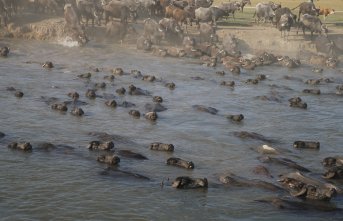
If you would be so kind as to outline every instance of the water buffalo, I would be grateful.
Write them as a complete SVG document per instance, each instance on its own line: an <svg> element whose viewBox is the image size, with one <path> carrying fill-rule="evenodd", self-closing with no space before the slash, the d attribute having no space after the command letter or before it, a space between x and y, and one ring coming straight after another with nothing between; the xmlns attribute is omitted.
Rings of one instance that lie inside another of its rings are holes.
<svg viewBox="0 0 343 221"><path fill-rule="evenodd" d="M136 46L138 50L150 51L151 50L152 44L151 40L143 36L141 36L137 39Z"/></svg>
<svg viewBox="0 0 343 221"><path fill-rule="evenodd" d="M194 14L195 8L194 6L189 6L182 8L177 7L173 5L170 5L166 7L165 12L165 17L170 18L172 17L173 18L178 22L181 27L183 25L181 24L186 24L186 29L187 31L187 26L189 23L192 27L192 22L195 16Z"/></svg>
<svg viewBox="0 0 343 221"><path fill-rule="evenodd" d="M303 102L301 98L299 97L295 97L293 98L292 98L288 100L289 102L289 106L291 107L295 107L305 109L307 109L307 103Z"/></svg>
<svg viewBox="0 0 343 221"><path fill-rule="evenodd" d="M51 109L56 110L63 112L66 112L68 109L66 104L64 103L55 103L57 104L52 104L51 107Z"/></svg>
<svg viewBox="0 0 343 221"><path fill-rule="evenodd" d="M80 45L83 45L89 41L84 31L80 24L79 18L74 8L71 4L66 4L64 8L64 18L66 23L65 24L64 31L69 35L75 40L77 40Z"/></svg>
<svg viewBox="0 0 343 221"><path fill-rule="evenodd" d="M281 175L279 181L289 192L292 196L305 198L315 200L323 200L328 201L340 190L335 186L328 183L324 183L305 176L298 172L293 172L287 174Z"/></svg>
<svg viewBox="0 0 343 221"><path fill-rule="evenodd" d="M10 48L6 46L2 47L0 49L0 56L3 57L7 57L10 51Z"/></svg>
<svg viewBox="0 0 343 221"><path fill-rule="evenodd" d="M137 19L137 13L135 8L128 3L124 1L113 0L110 2L102 6L104 12L105 20L106 24L108 22L110 17L115 18L119 18L121 22L126 23L128 19L130 16L133 22Z"/></svg>
<svg viewBox="0 0 343 221"><path fill-rule="evenodd" d="M229 119L233 121L239 122L243 120L244 119L244 115L242 114L238 114L236 115L229 115L228 114L227 119Z"/></svg>
<svg viewBox="0 0 343 221"><path fill-rule="evenodd" d="M245 7L245 5L249 4L247 5L251 5L251 1L249 0L242 0L238 3L240 3L241 12L243 12L243 8Z"/></svg>
<svg viewBox="0 0 343 221"><path fill-rule="evenodd" d="M83 18L86 19L86 26L88 26L88 21L91 20L92 20L92 26L94 26L94 22L96 21L99 26L100 24L102 14L102 10L98 7L95 1L96 0L76 0L76 8L80 17L80 21L82 17Z"/></svg>
<svg viewBox="0 0 343 221"><path fill-rule="evenodd" d="M304 35L305 35L305 29L308 29L311 33L311 39L313 36L314 31L315 33L324 34L326 37L327 35L328 30L325 25L323 25L319 18L316 16L311 15L309 14L305 14L301 16L297 31L297 35L299 30L301 27Z"/></svg>
<svg viewBox="0 0 343 221"><path fill-rule="evenodd" d="M111 37L115 39L118 39L122 41L125 37L127 33L128 29L128 25L127 23L123 23L114 21L111 21L106 24L106 35L107 37Z"/></svg>
<svg viewBox="0 0 343 221"><path fill-rule="evenodd" d="M178 177L173 181L172 186L172 187L180 189L189 189L204 188L208 188L208 182L206 178L192 178L184 176L180 177Z"/></svg>
<svg viewBox="0 0 343 221"><path fill-rule="evenodd" d="M218 112L218 110L212 107L207 107L203 105L195 105L191 106L194 107L192 108L198 111L209 113L213 115L216 115Z"/></svg>
<svg viewBox="0 0 343 221"><path fill-rule="evenodd" d="M284 13L280 18L277 24L277 26L279 30L281 33L281 37L286 38L288 40L289 33L292 26L293 26L294 22L292 15L288 14L289 13ZM287 32L287 38L286 35L286 30ZM282 34L283 33L285 34Z"/></svg>
<svg viewBox="0 0 343 221"><path fill-rule="evenodd" d="M309 149L314 149L318 150L320 147L320 142L306 141L295 141L293 145L294 148Z"/></svg>
<svg viewBox="0 0 343 221"><path fill-rule="evenodd" d="M226 52L227 55L235 57L240 57L241 55L241 51L238 50L238 41L236 37L233 35L231 34L227 34L223 36L222 42L223 48Z"/></svg>
<svg viewBox="0 0 343 221"><path fill-rule="evenodd" d="M88 144L87 148L90 150L101 150L108 151L114 148L114 143L111 141L104 142L96 141L92 141Z"/></svg>
<svg viewBox="0 0 343 221"><path fill-rule="evenodd" d="M35 0L34 3L35 11L48 12L48 13L53 12L57 14L59 10L60 9L58 4L56 0Z"/></svg>
<svg viewBox="0 0 343 221"><path fill-rule="evenodd" d="M188 161L178 158L172 157L168 159L167 160L167 165L171 165L181 167L188 169L194 169L194 163L192 161Z"/></svg>
<svg viewBox="0 0 343 221"><path fill-rule="evenodd" d="M148 91L144 90L133 85L129 85L128 92L131 95L141 95L148 96L151 94Z"/></svg>
<svg viewBox="0 0 343 221"><path fill-rule="evenodd" d="M298 23L300 19L300 15L303 14L307 14L315 16L318 16L319 11L315 6L313 2L303 2L296 7L291 10L293 10L299 7L298 19Z"/></svg>
<svg viewBox="0 0 343 221"><path fill-rule="evenodd" d="M148 120L152 121L156 121L158 117L157 113L154 111L150 112L148 112L144 114L144 117Z"/></svg>
<svg viewBox="0 0 343 221"><path fill-rule="evenodd" d="M140 11L146 12L146 15L151 18L151 17L159 15L162 13L162 7L159 0L139 0L135 2L139 5L138 8L142 10Z"/></svg>
<svg viewBox="0 0 343 221"><path fill-rule="evenodd" d="M160 44L161 40L165 37L165 32L155 20L149 18L144 21L144 37L145 37L150 40L153 44Z"/></svg>
<svg viewBox="0 0 343 221"><path fill-rule="evenodd" d="M333 56L339 51L335 43L326 36L320 35L315 39L314 43L317 51L317 52L322 53L326 55Z"/></svg>
<svg viewBox="0 0 343 221"><path fill-rule="evenodd" d="M278 7L277 5L272 2L268 3L258 3L255 7L255 12L253 17L255 18L255 22L260 22L261 20L264 24L268 19L271 23L274 16L275 16L275 12L274 12Z"/></svg>
<svg viewBox="0 0 343 221"><path fill-rule="evenodd" d="M162 103L163 102L163 98L159 96L154 96L153 98L153 102L158 103Z"/></svg>
<svg viewBox="0 0 343 221"><path fill-rule="evenodd" d="M177 21L173 18L164 18L160 20L158 24L159 24L159 28L163 30L164 31L166 40L173 42L181 42L183 38L184 35L182 30L180 26Z"/></svg>
<svg viewBox="0 0 343 221"><path fill-rule="evenodd" d="M236 1L235 2L221 3L221 5L217 6L222 9L228 13L229 14L227 15L232 14L233 18L234 19L235 19L234 15L236 10L241 10L241 3Z"/></svg>
<svg viewBox="0 0 343 221"><path fill-rule="evenodd" d="M322 177L326 179L333 179L337 178L338 179L342 179L343 177L343 166L332 166L334 167L327 168L326 172L324 173Z"/></svg>
<svg viewBox="0 0 343 221"><path fill-rule="evenodd" d="M3 1L0 1L0 27L2 23L6 28L8 21L9 17Z"/></svg>
<svg viewBox="0 0 343 221"><path fill-rule="evenodd" d="M206 23L201 23L199 27L200 35L199 33L200 41L203 42L209 42L211 43L215 41L216 39L216 30L213 26Z"/></svg>
<svg viewBox="0 0 343 221"><path fill-rule="evenodd" d="M194 0L194 5L196 8L205 7L203 8L208 8L213 4L213 0Z"/></svg>
<svg viewBox="0 0 343 221"><path fill-rule="evenodd" d="M21 143L13 142L9 144L8 147L8 148L20 150L25 151L30 151L32 150L32 146L29 142Z"/></svg>
<svg viewBox="0 0 343 221"><path fill-rule="evenodd" d="M174 150L174 145L172 144L166 144L158 142L154 142L156 143L151 143L150 146L150 150L166 151L173 152Z"/></svg>
<svg viewBox="0 0 343 221"><path fill-rule="evenodd" d="M277 8L279 9L275 10L275 24L277 28L279 23L279 22L282 15L284 14L288 14L293 18L294 22L296 21L297 17L297 16L290 11L292 10L287 7L283 7L281 8Z"/></svg>
<svg viewBox="0 0 343 221"><path fill-rule="evenodd" d="M111 165L116 165L120 162L120 158L118 156L114 155L102 155L98 157L97 156L97 161L103 163L105 163Z"/></svg>
<svg viewBox="0 0 343 221"><path fill-rule="evenodd" d="M332 157L327 157L323 159L322 164L325 168L326 167L343 166L343 156L336 156Z"/></svg>
<svg viewBox="0 0 343 221"><path fill-rule="evenodd" d="M117 102L114 100L107 100L105 103L106 106L114 108L117 106Z"/></svg>
<svg viewBox="0 0 343 221"><path fill-rule="evenodd" d="M315 212L319 211L328 212L332 211L337 212L342 212L342 209L337 207L333 204L325 202L318 202L294 199L285 198L273 197L269 198L256 200L256 202L265 203L267 203L273 206L278 209L282 210L299 211L315 211Z"/></svg>
<svg viewBox="0 0 343 221"><path fill-rule="evenodd" d="M137 110L131 110L127 113L129 113L129 115L133 116L135 118L140 118L141 115L139 111Z"/></svg>
<svg viewBox="0 0 343 221"><path fill-rule="evenodd" d="M151 104L152 103L148 103L144 105L145 110L149 112L161 112L167 110L167 108L163 106L163 105L159 103L155 103Z"/></svg>
<svg viewBox="0 0 343 221"><path fill-rule="evenodd" d="M264 181L258 180L250 180L236 175L231 173L227 173L229 174L222 175L219 177L219 181L224 184L226 185L242 187L253 187L265 189L275 191L283 189L275 185Z"/></svg>
<svg viewBox="0 0 343 221"><path fill-rule="evenodd" d="M198 26L200 21L204 22L208 22L211 21L211 24L216 26L216 23L218 19L224 16L228 16L228 11L217 7L212 6L214 7L206 8L201 7L195 10L195 19Z"/></svg>
<svg viewBox="0 0 343 221"><path fill-rule="evenodd" d="M285 158L279 158L267 156L257 158L262 162L265 163L272 163L286 166L290 168L295 169L299 171L308 172L310 172L310 170L304 167L289 159Z"/></svg>

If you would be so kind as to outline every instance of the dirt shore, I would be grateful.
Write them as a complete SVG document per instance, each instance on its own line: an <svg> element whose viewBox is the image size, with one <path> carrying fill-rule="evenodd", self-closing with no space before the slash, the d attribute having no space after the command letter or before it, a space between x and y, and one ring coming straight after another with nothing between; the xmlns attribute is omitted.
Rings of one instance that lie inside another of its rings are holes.
<svg viewBox="0 0 343 221"><path fill-rule="evenodd" d="M296 28L292 29L288 40L281 38L280 33L274 26L270 24L258 25L254 24L242 25L237 25L224 21L219 24L217 33L220 39L227 34L233 34L238 40L239 48L243 54L254 54L265 51L281 55L287 55L296 58L302 58L307 57L316 52L315 46L311 40L309 33L304 37L300 31L298 36L296 33ZM7 37L29 39L55 41L64 36L64 19L61 17L45 15L25 14L17 18L14 18L7 28L0 29L0 37ZM105 34L105 27L103 25L99 27L87 27L86 30L90 38L91 39L104 38ZM329 36L334 39L343 36L343 28L334 26L331 26ZM137 27L139 34L142 30L142 22L134 25ZM190 28L190 32L194 34L198 32L194 26ZM339 60L343 62L343 56L339 54ZM131 38L131 43L134 42Z"/></svg>

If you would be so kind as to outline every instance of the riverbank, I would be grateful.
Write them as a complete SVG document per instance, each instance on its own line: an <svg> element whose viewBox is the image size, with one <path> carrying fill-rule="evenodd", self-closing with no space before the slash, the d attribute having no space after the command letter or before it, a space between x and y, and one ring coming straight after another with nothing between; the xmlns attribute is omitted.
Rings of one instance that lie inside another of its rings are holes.
<svg viewBox="0 0 343 221"><path fill-rule="evenodd" d="M258 25L251 22L244 24L229 19L218 22L218 28L217 33L220 40L227 34L234 35L238 41L238 48L243 54L257 54L264 51L279 55L286 55L294 58L301 59L303 63L310 63L311 56L317 52L308 32L304 37L302 33L296 34L297 28L292 28L288 41L282 38L279 31L271 24ZM58 42L65 37L64 28L65 23L63 17L50 15L41 15L27 12L13 18L7 28L2 28L0 32L0 37L44 40ZM87 34L91 41L99 41L105 39L105 24L93 27L90 24L86 29ZM335 40L343 37L343 28L334 25L330 25L329 30L329 35L331 40ZM143 31L143 21L139 21L138 23L132 24L139 36ZM136 38L132 36L123 43L131 47L135 44ZM190 34L197 35L198 31L194 26L188 28ZM343 55L338 55L339 61L343 62Z"/></svg>

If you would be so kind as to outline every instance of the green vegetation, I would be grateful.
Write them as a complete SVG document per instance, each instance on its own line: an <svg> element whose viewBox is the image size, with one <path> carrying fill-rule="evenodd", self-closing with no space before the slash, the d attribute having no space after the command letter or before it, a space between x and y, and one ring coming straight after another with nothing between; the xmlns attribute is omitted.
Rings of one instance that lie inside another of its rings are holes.
<svg viewBox="0 0 343 221"><path fill-rule="evenodd" d="M314 2L317 8L319 7L324 8L331 8L335 9L336 13L328 16L326 19L326 24L332 24L338 26L343 27L343 0L315 0ZM254 8L257 3L262 2L269 2L269 0L251 0L252 5L247 5L243 13L239 12L235 12L235 22L230 15L227 21L221 22L222 25L239 25L248 26L253 24L254 20L253 15L255 10ZM292 9L297 6L304 1L300 0L286 0L278 1L274 0L275 3L281 3L282 7L288 7ZM213 5L217 5L223 2L229 2L229 0L215 0ZM298 15L298 9L294 9L294 14ZM321 15L320 18L323 22L323 18ZM230 0L233 1L235 0Z"/></svg>

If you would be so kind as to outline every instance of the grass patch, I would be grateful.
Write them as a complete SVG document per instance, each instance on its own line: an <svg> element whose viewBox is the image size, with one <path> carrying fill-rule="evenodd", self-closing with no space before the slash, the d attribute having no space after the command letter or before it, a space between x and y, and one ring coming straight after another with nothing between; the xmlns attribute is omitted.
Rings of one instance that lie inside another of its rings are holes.
<svg viewBox="0 0 343 221"><path fill-rule="evenodd" d="M315 0L314 3L316 7L327 8L331 8L335 9L336 13L328 16L325 23L331 24L335 25L339 27L343 27L343 0L321 0L317 1ZM255 22L253 16L255 9L255 5L260 2L267 2L270 0L251 0L252 3L251 6L247 5L243 13L239 12L239 11L235 13L235 21L230 17L228 21L228 25L232 23L240 25L251 25L251 22ZM288 7L292 9L297 6L302 2L307 0L301 1L289 0L275 1L273 2L279 3L281 2L282 7ZM218 5L222 2L228 2L228 0L215 0L213 5ZM294 14L298 15L298 8L292 11ZM321 15L320 18L323 22L323 18Z"/></svg>

